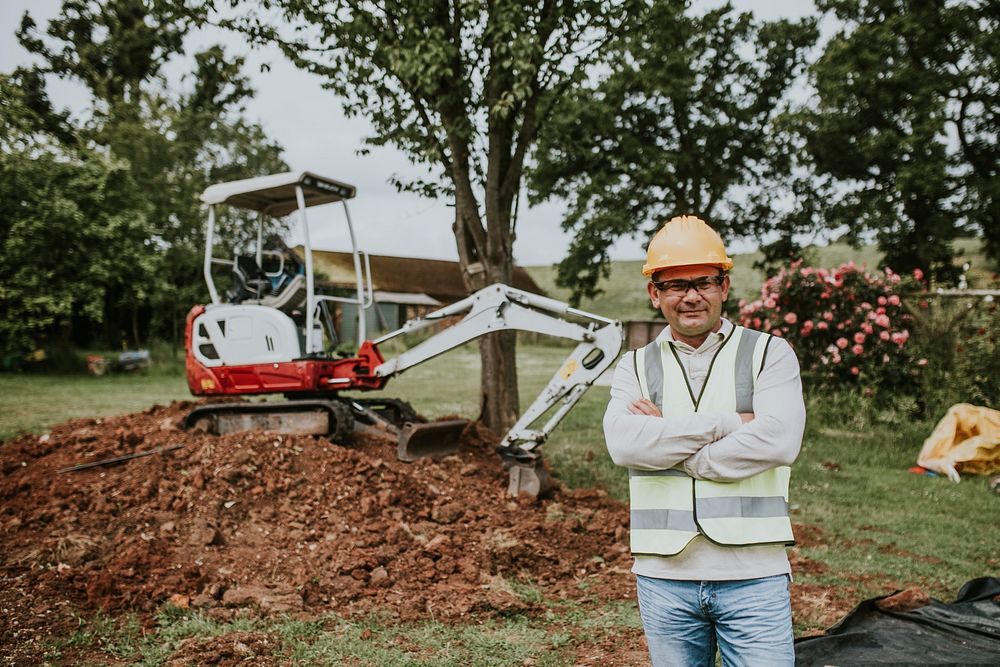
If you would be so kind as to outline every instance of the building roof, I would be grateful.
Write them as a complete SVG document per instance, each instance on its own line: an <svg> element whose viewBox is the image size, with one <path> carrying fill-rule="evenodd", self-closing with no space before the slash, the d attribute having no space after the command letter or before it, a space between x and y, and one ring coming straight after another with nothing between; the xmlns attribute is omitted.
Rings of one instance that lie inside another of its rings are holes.
<svg viewBox="0 0 1000 667"><path fill-rule="evenodd" d="M413 294L424 294L443 303L451 303L467 296L459 263L454 261L380 255L369 255L373 288L380 291ZM313 250L314 270L322 274L324 281L335 285L353 288L356 283L352 253ZM511 287L542 295L545 294L522 267L514 267ZM296 252L301 255L301 246L296 248Z"/></svg>

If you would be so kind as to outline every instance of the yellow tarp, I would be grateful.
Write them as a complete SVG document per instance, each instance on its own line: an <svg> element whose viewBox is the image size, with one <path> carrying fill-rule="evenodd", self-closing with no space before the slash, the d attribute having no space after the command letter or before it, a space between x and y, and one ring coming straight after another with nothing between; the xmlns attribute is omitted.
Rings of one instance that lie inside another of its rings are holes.
<svg viewBox="0 0 1000 667"><path fill-rule="evenodd" d="M1000 471L1000 411L968 404L956 404L950 408L924 443L918 458L918 464L927 469L946 475L954 482L961 480L959 473L984 474Z"/></svg>

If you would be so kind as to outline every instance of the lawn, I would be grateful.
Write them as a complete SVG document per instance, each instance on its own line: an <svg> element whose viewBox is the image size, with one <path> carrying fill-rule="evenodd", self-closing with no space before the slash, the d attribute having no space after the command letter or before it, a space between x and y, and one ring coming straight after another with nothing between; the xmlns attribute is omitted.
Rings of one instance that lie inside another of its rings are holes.
<svg viewBox="0 0 1000 667"><path fill-rule="evenodd" d="M966 580L1000 571L1000 530L994 521L996 499L980 477L957 483L907 472L933 424L878 410L860 398L846 394L808 395L809 418L802 454L793 467L791 499L795 521L821 533L822 540L809 539L797 552L811 564L795 575L796 584L836 590L853 601L917 585L939 599L949 599ZM215 622L192 611L165 610L155 634L141 633L132 620L82 617L79 631L49 647L52 659L69 647L84 645L143 664L157 665L187 637L205 638L232 632L247 632L249 637L280 637L284 653L307 665L328 663L394 665L425 664L459 665L568 664L581 634L598 642L622 634L636 638L638 619L634 603L615 603L585 613L559 600L540 600L548 610L540 616L515 616L454 627L429 621L398 628L386 619L372 618L347 622L333 615L308 622L285 619ZM0 377L0 431L7 436L21 429L42 432L47 424L74 417L127 412L188 396L182 376L161 369L157 374L100 377L25 375ZM611 463L603 446L600 423L608 388L594 386L554 433L544 450L557 476L569 486L603 486L615 497L626 499L626 474ZM386 393L408 400L429 418L458 413L474 417L477 412L478 354L474 346L466 346L404 374L391 383ZM523 406L540 390L568 350L558 346L519 346L519 379ZM796 618L797 633L822 629L824 616ZM520 589L518 595L536 598L538 590Z"/></svg>

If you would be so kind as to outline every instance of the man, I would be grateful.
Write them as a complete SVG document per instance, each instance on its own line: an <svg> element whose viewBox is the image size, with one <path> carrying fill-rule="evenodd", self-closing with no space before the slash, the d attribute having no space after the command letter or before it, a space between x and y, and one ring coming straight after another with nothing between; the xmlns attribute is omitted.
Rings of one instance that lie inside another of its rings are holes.
<svg viewBox="0 0 1000 667"><path fill-rule="evenodd" d="M718 234L696 216L683 216L669 220L651 240L644 272L651 304L662 313L668 325L652 344L623 356L616 369L603 427L612 461L629 469L631 517L630 535L641 615L653 665L714 665L717 649L725 665L791 665L794 661L789 593L790 569L784 546L793 542L787 511L788 468L799 452L806 419L798 363L786 340L734 325L720 315L730 287L728 271L733 265Z"/></svg>

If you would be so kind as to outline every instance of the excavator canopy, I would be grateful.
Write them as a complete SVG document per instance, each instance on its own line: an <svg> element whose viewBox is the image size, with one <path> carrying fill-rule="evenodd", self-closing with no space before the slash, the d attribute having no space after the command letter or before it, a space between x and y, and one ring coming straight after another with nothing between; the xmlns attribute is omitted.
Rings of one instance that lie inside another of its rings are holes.
<svg viewBox="0 0 1000 667"><path fill-rule="evenodd" d="M276 217L281 217L297 210L296 186L302 187L306 207L336 202L353 198L357 192L354 186L306 171L300 172L289 172L223 183L210 186L201 194L201 201L210 205L223 203L240 208L259 212Z"/></svg>

